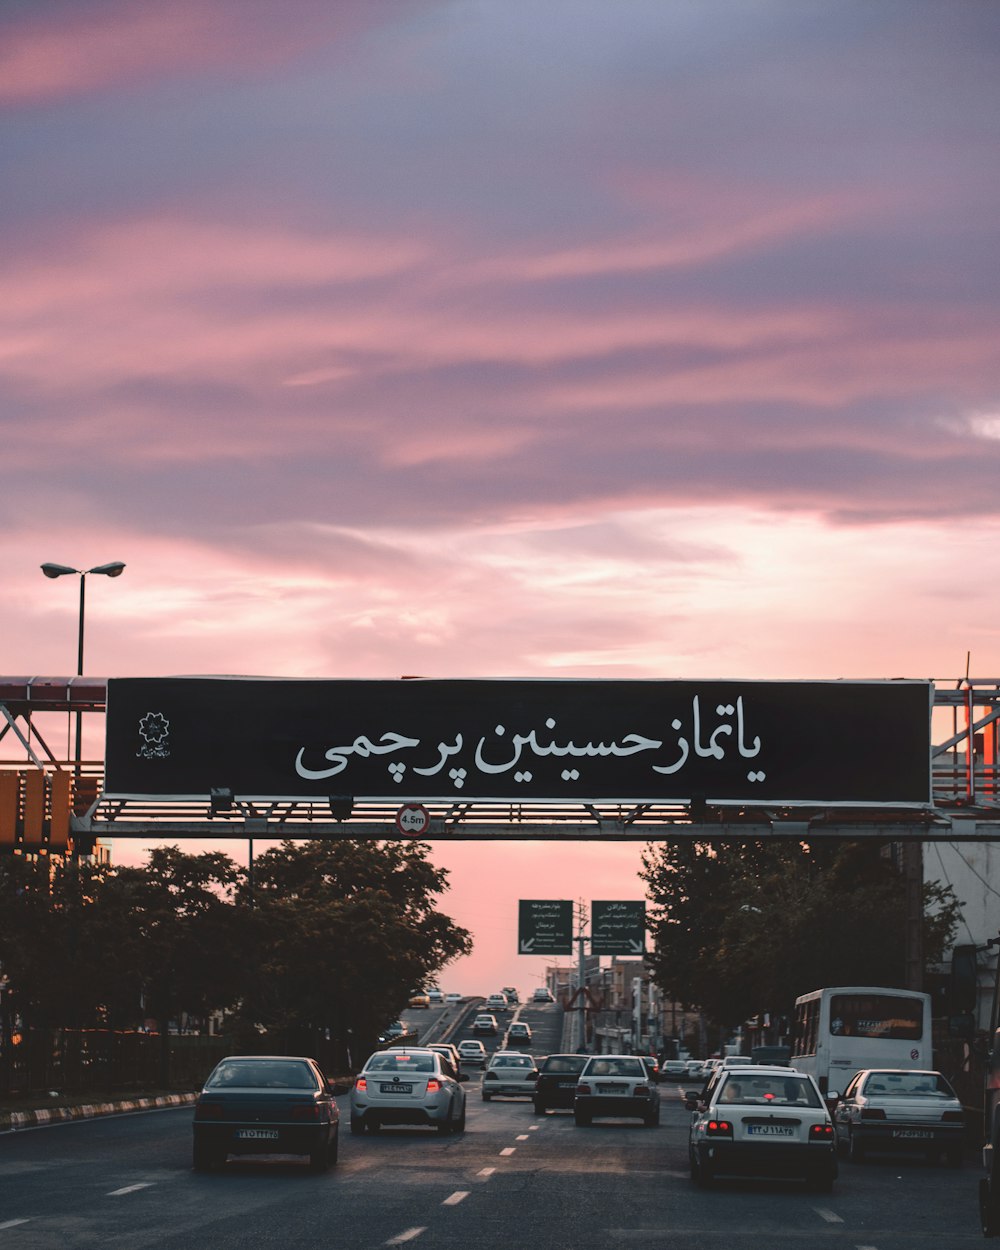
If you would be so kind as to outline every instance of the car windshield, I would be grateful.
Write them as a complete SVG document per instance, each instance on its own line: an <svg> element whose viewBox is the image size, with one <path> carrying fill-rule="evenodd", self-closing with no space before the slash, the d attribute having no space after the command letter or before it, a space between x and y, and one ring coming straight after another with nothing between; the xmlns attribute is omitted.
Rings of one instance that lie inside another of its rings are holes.
<svg viewBox="0 0 1000 1250"><path fill-rule="evenodd" d="M496 1067L529 1068L533 1066L531 1059L526 1056L497 1054L491 1062L491 1067Z"/></svg>
<svg viewBox="0 0 1000 1250"><path fill-rule="evenodd" d="M646 1077L647 1073L644 1066L639 1059L627 1057L611 1057L590 1059L584 1073L589 1076Z"/></svg>
<svg viewBox="0 0 1000 1250"><path fill-rule="evenodd" d="M734 1074L726 1078L719 1091L718 1102L765 1106L803 1106L815 1108L822 1106L818 1093L810 1081L803 1076L753 1076L741 1074Z"/></svg>
<svg viewBox="0 0 1000 1250"><path fill-rule="evenodd" d="M384 1052L372 1056L366 1067L368 1071L424 1073L432 1073L435 1069L435 1056L428 1054L401 1054Z"/></svg>
<svg viewBox="0 0 1000 1250"><path fill-rule="evenodd" d="M545 1073L570 1074L574 1075L579 1074L587 1061L584 1057L568 1056L554 1056L546 1060L542 1069Z"/></svg>
<svg viewBox="0 0 1000 1250"><path fill-rule="evenodd" d="M941 1074L932 1072L899 1073L895 1072L872 1072L866 1079L863 1092L866 1096L885 1097L899 1096L909 1098L914 1097L945 1098L954 1099L956 1095L947 1081Z"/></svg>
<svg viewBox="0 0 1000 1250"><path fill-rule="evenodd" d="M214 1089L235 1087L252 1088L304 1089L314 1090L319 1087L314 1073L308 1064L294 1061L233 1061L222 1061L206 1081L206 1088Z"/></svg>

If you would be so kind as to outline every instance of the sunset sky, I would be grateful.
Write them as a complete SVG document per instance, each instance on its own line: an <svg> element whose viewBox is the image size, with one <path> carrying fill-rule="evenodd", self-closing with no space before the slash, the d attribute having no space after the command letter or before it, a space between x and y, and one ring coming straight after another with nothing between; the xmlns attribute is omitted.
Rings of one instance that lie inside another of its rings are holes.
<svg viewBox="0 0 1000 1250"><path fill-rule="evenodd" d="M43 579L38 564L127 562L120 580L88 579L86 671L97 675L246 674L305 677L786 678L925 677L998 676L1000 509L1000 6L977 0L157 0L9 0L0 9L0 238L0 551L5 583L0 619L4 673L66 675L76 668L77 583ZM517 898L636 898L639 847L465 844L435 851L453 877L443 908L477 933L477 952L442 978L443 987L475 992L536 984L544 962L515 956ZM128 863L140 848L118 841L113 858Z"/></svg>

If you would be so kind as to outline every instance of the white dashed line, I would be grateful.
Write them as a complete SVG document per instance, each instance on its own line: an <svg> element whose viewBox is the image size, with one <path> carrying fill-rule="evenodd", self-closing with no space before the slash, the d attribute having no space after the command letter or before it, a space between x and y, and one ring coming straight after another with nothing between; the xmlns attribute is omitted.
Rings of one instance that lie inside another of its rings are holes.
<svg viewBox="0 0 1000 1250"><path fill-rule="evenodd" d="M843 1218L826 1208L814 1208L817 1214L825 1221L831 1223L843 1223Z"/></svg>
<svg viewBox="0 0 1000 1250"><path fill-rule="evenodd" d="M481 1177L486 1178L493 1174L497 1170L493 1167L487 1167L480 1170L477 1175Z"/></svg>
<svg viewBox="0 0 1000 1250"><path fill-rule="evenodd" d="M523 1134L516 1136L515 1141L528 1141L528 1134Z"/></svg>
<svg viewBox="0 0 1000 1250"><path fill-rule="evenodd" d="M499 1152L501 1156L509 1156L515 1153L515 1147L508 1147L504 1148Z"/></svg>
<svg viewBox="0 0 1000 1250"><path fill-rule="evenodd" d="M119 1196L131 1193L151 1186L152 1182L137 1183L109 1192L107 1196Z"/></svg>
<svg viewBox="0 0 1000 1250"><path fill-rule="evenodd" d="M391 1238L384 1244L388 1246L403 1244L416 1238L426 1230L426 1226L409 1228L395 1237Z"/></svg>
<svg viewBox="0 0 1000 1250"><path fill-rule="evenodd" d="M443 1201L442 1205L455 1206L469 1196L470 1191L456 1191Z"/></svg>
<svg viewBox="0 0 1000 1250"><path fill-rule="evenodd" d="M29 1218L17 1218L0 1223L0 1230L6 1229L25 1224L29 1222Z"/></svg>
<svg viewBox="0 0 1000 1250"><path fill-rule="evenodd" d="M529 1126L529 1132L533 1131L537 1131L539 1127L539 1125L535 1124Z"/></svg>

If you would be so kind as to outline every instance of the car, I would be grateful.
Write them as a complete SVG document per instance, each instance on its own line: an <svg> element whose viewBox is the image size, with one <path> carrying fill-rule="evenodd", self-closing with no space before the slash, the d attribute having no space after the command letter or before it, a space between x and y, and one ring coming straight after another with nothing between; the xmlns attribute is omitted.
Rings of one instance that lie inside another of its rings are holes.
<svg viewBox="0 0 1000 1250"><path fill-rule="evenodd" d="M461 1004L464 1000L464 996L456 992L450 992L445 995L445 1003L450 1005L453 1004Z"/></svg>
<svg viewBox="0 0 1000 1250"><path fill-rule="evenodd" d="M948 1080L938 1071L899 1069L866 1069L854 1075L834 1107L833 1117L838 1147L854 1162L861 1162L870 1151L893 1151L920 1152L932 1158L942 1155L951 1166L958 1166L962 1163L965 1123L962 1104Z"/></svg>
<svg viewBox="0 0 1000 1250"><path fill-rule="evenodd" d="M550 1110L560 1109L573 1110L575 1093L579 1075L588 1061L589 1056L573 1053L562 1053L546 1056L539 1065L533 1100L535 1113L544 1115Z"/></svg>
<svg viewBox="0 0 1000 1250"><path fill-rule="evenodd" d="M487 1011L504 1011L508 1010L510 1005L505 995L501 994L492 994L487 997L485 1005Z"/></svg>
<svg viewBox="0 0 1000 1250"><path fill-rule="evenodd" d="M405 1035L410 1031L398 1020L391 1023L378 1037L379 1043L384 1043Z"/></svg>
<svg viewBox="0 0 1000 1250"><path fill-rule="evenodd" d="M427 992L427 996L430 1005L441 1005L444 1001L444 993L439 989L429 989Z"/></svg>
<svg viewBox="0 0 1000 1250"><path fill-rule="evenodd" d="M322 1172L337 1161L340 1117L333 1091L316 1062L307 1056L231 1056L221 1060L209 1076L195 1103L193 1125L193 1165L196 1171L210 1171L224 1165L229 1155L276 1154L307 1155L312 1170Z"/></svg>
<svg viewBox="0 0 1000 1250"><path fill-rule="evenodd" d="M427 1043L427 1049L435 1050L441 1054L453 1068L456 1076L460 1070L461 1059L457 1047L451 1043Z"/></svg>
<svg viewBox="0 0 1000 1250"><path fill-rule="evenodd" d="M579 1076L574 1099L574 1117L577 1125L588 1126L595 1117L640 1118L648 1126L659 1124L660 1114L659 1092L640 1057L632 1055L596 1055L589 1057Z"/></svg>
<svg viewBox="0 0 1000 1250"><path fill-rule="evenodd" d="M473 1025L473 1034L496 1035L500 1029L495 1015L483 1013L476 1016Z"/></svg>
<svg viewBox="0 0 1000 1250"><path fill-rule="evenodd" d="M534 1098L538 1072L533 1057L525 1053L508 1051L498 1051L491 1057L484 1073L482 1084L482 1101L487 1102L494 1096L516 1096Z"/></svg>
<svg viewBox="0 0 1000 1250"><path fill-rule="evenodd" d="M660 1079L660 1067L658 1059L655 1056L642 1053L637 1056L644 1062L651 1080L658 1083Z"/></svg>
<svg viewBox="0 0 1000 1250"><path fill-rule="evenodd" d="M809 1075L784 1066L722 1066L707 1098L687 1097L685 1106L693 1112L689 1132L689 1163L692 1180L701 1188L711 1187L720 1175L730 1175L803 1179L814 1191L831 1192L838 1171L835 1134L830 1114L815 1080Z"/></svg>
<svg viewBox="0 0 1000 1250"><path fill-rule="evenodd" d="M466 1118L466 1097L461 1082L469 1080L465 1074L452 1075L451 1066L438 1051L415 1047L378 1051L371 1055L356 1078L350 1092L350 1132L356 1135L378 1132L384 1125L424 1125L436 1128L439 1134L444 1135L464 1130Z"/></svg>
<svg viewBox="0 0 1000 1250"><path fill-rule="evenodd" d="M515 1042L523 1044L530 1044L532 1040L532 1030L530 1025L523 1021L514 1021L509 1025L506 1036L506 1040L507 1044Z"/></svg>
<svg viewBox="0 0 1000 1250"><path fill-rule="evenodd" d="M488 1056L482 1041L467 1039L460 1041L457 1048L461 1062L468 1065L476 1065L485 1068Z"/></svg>
<svg viewBox="0 0 1000 1250"><path fill-rule="evenodd" d="M423 992L415 992L410 997L408 1006L412 1009L418 1009L429 1008L431 1001L429 995Z"/></svg>
<svg viewBox="0 0 1000 1250"><path fill-rule="evenodd" d="M520 1001L518 991L513 987L506 986L501 990L510 1005L518 1005Z"/></svg>
<svg viewBox="0 0 1000 1250"><path fill-rule="evenodd" d="M705 1071L704 1066L701 1060L693 1059L686 1060L687 1073L686 1074L688 1079L694 1081L703 1079L710 1074Z"/></svg>
<svg viewBox="0 0 1000 1250"><path fill-rule="evenodd" d="M661 1079L682 1082L687 1078L687 1066L685 1061L678 1059L665 1059L661 1066Z"/></svg>
<svg viewBox="0 0 1000 1250"><path fill-rule="evenodd" d="M533 992L531 1000L535 1003L551 1003L555 1001L554 996L548 988L544 987L536 987Z"/></svg>

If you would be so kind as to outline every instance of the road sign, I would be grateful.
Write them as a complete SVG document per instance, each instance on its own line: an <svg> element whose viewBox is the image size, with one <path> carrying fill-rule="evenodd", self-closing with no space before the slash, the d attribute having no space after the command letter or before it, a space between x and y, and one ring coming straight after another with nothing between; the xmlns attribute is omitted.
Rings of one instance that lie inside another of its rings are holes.
<svg viewBox="0 0 1000 1250"><path fill-rule="evenodd" d="M430 816L427 808L419 804L411 804L401 807L397 813L395 823L400 833L413 836L419 836L427 832L430 825Z"/></svg>
<svg viewBox="0 0 1000 1250"><path fill-rule="evenodd" d="M641 900L629 901L593 901L591 905L591 955L625 955L642 956L645 951L645 902Z"/></svg>
<svg viewBox="0 0 1000 1250"><path fill-rule="evenodd" d="M519 900L519 925L518 954L553 955L571 955L573 948L573 903L569 900Z"/></svg>

